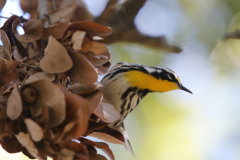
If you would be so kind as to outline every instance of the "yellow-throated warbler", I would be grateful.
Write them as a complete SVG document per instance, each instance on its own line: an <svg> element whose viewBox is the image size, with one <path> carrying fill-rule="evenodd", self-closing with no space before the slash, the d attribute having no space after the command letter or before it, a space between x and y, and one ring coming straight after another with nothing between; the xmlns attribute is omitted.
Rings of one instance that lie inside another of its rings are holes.
<svg viewBox="0 0 240 160"><path fill-rule="evenodd" d="M121 62L112 67L109 71L104 77L101 82L104 87L102 89L105 98L111 101L117 108L121 114L123 118L115 124L111 124L110 127L120 131L121 133L125 132L123 124L123 121L126 117L138 104L142 98L151 92L166 92L171 90L180 89L192 93L191 91L186 88L181 84L180 80L176 74L171 70L166 68L156 67L150 67L139 64L133 64L125 62ZM129 143L129 146L126 146L131 152L132 150ZM128 144L128 138L127 141Z"/></svg>

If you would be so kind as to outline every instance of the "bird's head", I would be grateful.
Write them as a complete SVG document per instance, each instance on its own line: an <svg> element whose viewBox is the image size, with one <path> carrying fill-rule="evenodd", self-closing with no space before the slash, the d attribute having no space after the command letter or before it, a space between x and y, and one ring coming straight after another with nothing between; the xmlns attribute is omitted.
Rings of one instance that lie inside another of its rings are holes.
<svg viewBox="0 0 240 160"><path fill-rule="evenodd" d="M136 70L135 69L131 70L131 69L124 74L125 77L130 86L136 87L140 89L148 89L149 91L156 92L165 92L177 89L183 90L187 92L192 93L191 91L182 85L179 78L176 74L176 73L169 69L165 68L155 67L150 67L144 66L140 69Z"/></svg>

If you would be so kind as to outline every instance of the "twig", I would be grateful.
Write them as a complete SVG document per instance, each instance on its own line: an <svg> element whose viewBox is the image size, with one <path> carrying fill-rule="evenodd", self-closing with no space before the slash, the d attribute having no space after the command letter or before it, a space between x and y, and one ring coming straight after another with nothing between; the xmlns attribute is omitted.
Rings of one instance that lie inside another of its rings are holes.
<svg viewBox="0 0 240 160"><path fill-rule="evenodd" d="M9 17L0 16L0 18L8 19Z"/></svg>
<svg viewBox="0 0 240 160"><path fill-rule="evenodd" d="M240 39L240 30L236 30L235 32L226 33L224 36L224 39Z"/></svg>
<svg viewBox="0 0 240 160"><path fill-rule="evenodd" d="M36 70L38 69L38 67L32 66L28 64L22 63L20 63L20 65L28 67L33 69Z"/></svg>

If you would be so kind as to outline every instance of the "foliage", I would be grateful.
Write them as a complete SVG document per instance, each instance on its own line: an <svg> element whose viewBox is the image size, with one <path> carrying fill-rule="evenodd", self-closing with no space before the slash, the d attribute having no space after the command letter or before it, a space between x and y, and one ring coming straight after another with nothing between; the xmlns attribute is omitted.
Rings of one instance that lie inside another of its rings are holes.
<svg viewBox="0 0 240 160"><path fill-rule="evenodd" d="M106 143L102 142L94 142L85 138L88 134L100 133L102 139L123 145L124 143L124 135L117 131L108 128L107 124L116 122L122 117L113 104L103 97L102 91L98 90L103 87L97 80L99 75L105 74L110 66L110 54L105 45L101 41L103 36L107 36L112 33L112 29L90 21L78 21L86 18L91 17L84 5L81 1L70 3L67 1L52 1L51 3L46 1L29 1L20 1L22 9L32 15L30 20L14 15L9 18L0 29L3 46L1 47L0 62L0 144L7 152L11 153L22 152L30 158L47 159L47 156L57 159L107 159L103 156L98 154L96 148L103 150L112 159L114 159L114 155ZM25 33L21 36L16 29L21 26ZM1 1L0 6L2 9L6 1ZM78 16L79 9L86 13ZM74 20L74 22L70 24L70 20ZM38 19L34 16L38 15Z"/></svg>

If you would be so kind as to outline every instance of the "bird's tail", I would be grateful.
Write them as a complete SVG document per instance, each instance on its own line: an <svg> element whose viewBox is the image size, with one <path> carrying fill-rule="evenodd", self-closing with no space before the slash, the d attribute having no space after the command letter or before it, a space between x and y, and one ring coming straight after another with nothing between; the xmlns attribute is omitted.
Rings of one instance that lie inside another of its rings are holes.
<svg viewBox="0 0 240 160"><path fill-rule="evenodd" d="M135 156L131 145L129 139L128 135L124 128L124 126L121 126L117 127L116 131L117 130L121 133L122 133L123 136L125 141L125 148L132 153L133 156Z"/></svg>

